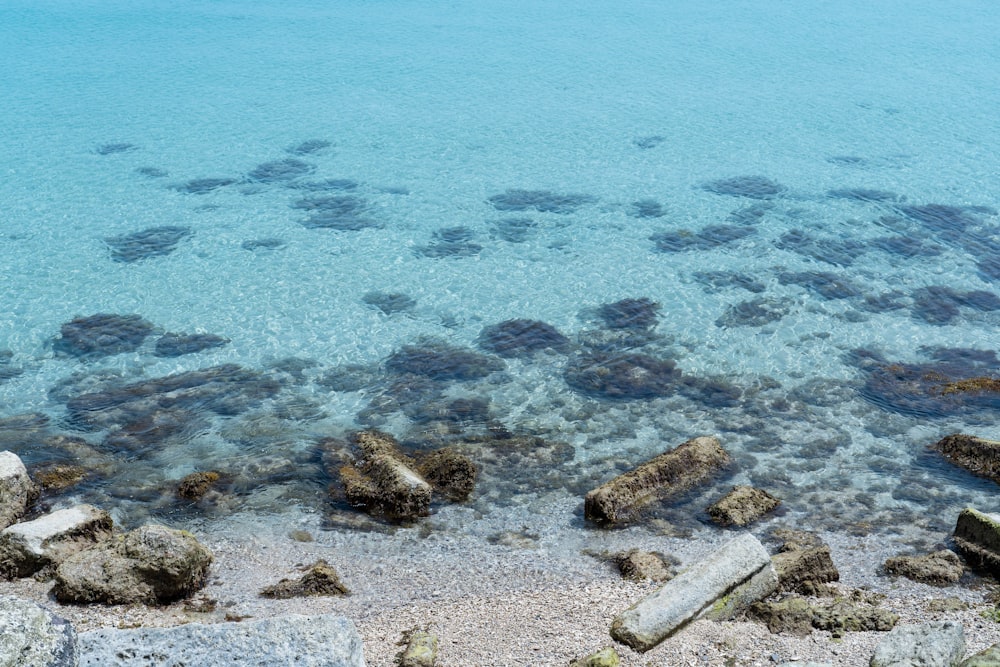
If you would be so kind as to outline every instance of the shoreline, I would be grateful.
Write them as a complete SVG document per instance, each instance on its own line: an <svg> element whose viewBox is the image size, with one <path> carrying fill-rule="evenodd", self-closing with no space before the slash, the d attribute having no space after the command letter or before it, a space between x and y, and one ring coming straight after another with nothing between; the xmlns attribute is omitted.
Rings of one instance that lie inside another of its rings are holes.
<svg viewBox="0 0 1000 667"><path fill-rule="evenodd" d="M440 638L439 667L514 665L565 665L605 646L614 645L625 667L652 665L770 665L796 659L851 665L866 664L883 632L851 632L836 640L827 632L814 630L805 637L771 634L763 623L750 621L695 621L644 655L613 642L607 631L613 617L662 584L625 581L608 563L580 552L580 543L561 544L558 532L537 544L490 544L475 536L424 534L419 526L382 533L313 532L317 542L302 542L264 529L248 538L246 517L214 525L214 532L192 531L216 555L206 587L187 600L163 607L56 604L47 594L51 584L28 579L0 583L0 592L36 601L73 623L80 632L106 627L158 627L193 622L211 623L294 614L332 614L353 619L364 642L366 663L373 667L394 665L404 631L427 627ZM996 582L967 574L957 586L933 587L879 574L884 557L900 554L901 544L883 536L856 537L820 532L829 545L842 578L836 589L843 594L856 588L886 596L879 606L900 615L899 624L951 619L964 624L969 655L1000 641L1000 625L978 615L992 606L985 598ZM660 537L642 529L589 534L595 553L625 547L651 548L676 556L684 568L731 537L731 531L709 531L691 538ZM312 597L275 600L259 597L259 590L322 558L332 564L352 593L346 597ZM956 597L970 605L965 610L928 612L928 600ZM768 527L762 524L750 532L762 536ZM771 528L786 523L773 519Z"/></svg>

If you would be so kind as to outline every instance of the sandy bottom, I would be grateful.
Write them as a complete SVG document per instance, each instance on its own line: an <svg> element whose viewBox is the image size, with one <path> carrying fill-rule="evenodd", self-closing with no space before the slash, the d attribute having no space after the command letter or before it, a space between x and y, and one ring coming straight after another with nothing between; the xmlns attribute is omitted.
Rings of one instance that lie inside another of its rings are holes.
<svg viewBox="0 0 1000 667"><path fill-rule="evenodd" d="M613 617L657 586L624 581L606 561L580 552L610 552L631 547L660 550L676 557L684 568L732 536L720 531L690 539L665 537L637 531L596 532L587 545L563 542L579 532L533 540L514 533L492 545L481 538L429 533L426 526L381 533L311 530L312 542L303 542L264 524L252 538L247 533L249 516L207 531L193 531L216 554L209 583L194 599L159 608L57 605L48 595L51 584L28 579L0 584L0 593L35 599L72 621L80 632L101 627L169 626L189 622L221 622L294 613L331 613L353 618L364 640L368 666L394 665L404 631L427 627L440 638L439 667L561 665L613 643L607 632ZM794 659L821 661L839 665L866 665L882 633L849 633L842 639L833 639L828 632L813 631L807 638L772 634L761 623L698 621L643 655L617 645L623 665L771 665ZM952 619L963 623L970 654L1000 641L1000 624L982 618L979 612L993 607L986 600L995 583L968 575L960 585L940 589L884 576L878 571L888 549L884 539L825 536L841 571L841 589L861 588L886 595L883 606L900 615L902 623ZM261 588L285 577L297 577L298 569L321 558L333 564L352 593L346 597L269 600L257 595ZM969 605L967 610L928 612L928 601L955 596Z"/></svg>

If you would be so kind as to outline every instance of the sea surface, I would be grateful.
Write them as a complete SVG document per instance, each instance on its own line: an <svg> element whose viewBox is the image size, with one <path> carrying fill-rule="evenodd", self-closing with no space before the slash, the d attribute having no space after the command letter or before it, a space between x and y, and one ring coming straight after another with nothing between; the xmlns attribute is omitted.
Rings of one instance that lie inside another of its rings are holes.
<svg viewBox="0 0 1000 667"><path fill-rule="evenodd" d="M465 504L436 503L425 530L471 534L502 545L531 544L554 524L586 538L581 497L599 483L697 435L717 435L735 463L711 483L639 520L642 526L673 535L716 534L703 509L735 484L754 484L784 501L775 521L848 535L885 535L928 545L945 540L963 506L998 511L996 485L958 469L929 447L955 431L1000 439L996 385L961 381L1000 377L1000 8L990 0L789 2L743 1L451 1L5 0L0 11L0 445L18 453L35 473L81 465L82 481L44 492L45 507L88 501L110 509L125 526L156 520L204 529L238 515L249 531L300 525L326 531L394 530L345 504L337 470L352 461L351 432L376 427L416 454L456 445L480 467L477 489ZM181 478L208 470L220 476L202 500L177 498Z"/></svg>

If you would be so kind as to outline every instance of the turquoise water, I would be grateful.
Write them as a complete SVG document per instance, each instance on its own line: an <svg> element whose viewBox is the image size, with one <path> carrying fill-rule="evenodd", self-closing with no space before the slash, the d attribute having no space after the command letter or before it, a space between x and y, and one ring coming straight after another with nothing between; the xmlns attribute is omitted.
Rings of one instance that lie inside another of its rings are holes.
<svg viewBox="0 0 1000 667"><path fill-rule="evenodd" d="M804 10L793 3L283 2L12 2L0 7L0 138L0 260L5 317L0 322L0 416L0 441L35 466L66 460L96 470L85 484L49 497L53 504L84 499L113 507L124 523L155 515L181 522L236 512L350 514L331 500L318 442L364 427L381 427L419 450L502 428L566 445L501 456L481 447L482 480L471 506L486 516L542 498L563 500L696 434L717 434L737 461L729 475L668 516L676 524L700 526L700 508L738 481L772 490L801 525L847 530L908 526L941 540L966 503L995 510L995 487L941 462L926 446L957 430L998 438L996 394L942 395L947 381L997 374L1000 261L1000 125L999 12L990 2L836 2ZM109 416L78 409L81 395L150 391L145 381L225 364L241 366L218 381L237 396L223 406L201 397ZM544 321L568 341L526 356L479 359L456 372L456 349L487 354L483 328L512 319ZM97 314L140 315L151 329L134 344L85 354L66 344L65 324ZM173 499L172 486L190 471L223 471L225 498L187 507ZM217 345L175 357L156 353L167 332L218 336ZM639 311L624 328L604 306L628 299ZM601 384L608 367L623 374L619 384ZM60 435L84 439L69 448L51 439ZM459 512L450 528L468 530Z"/></svg>

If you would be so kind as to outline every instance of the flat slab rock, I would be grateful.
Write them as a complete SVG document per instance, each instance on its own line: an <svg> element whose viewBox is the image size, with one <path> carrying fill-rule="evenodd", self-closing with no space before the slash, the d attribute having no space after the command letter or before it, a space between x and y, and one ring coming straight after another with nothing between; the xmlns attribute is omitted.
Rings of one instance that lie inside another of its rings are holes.
<svg viewBox="0 0 1000 667"><path fill-rule="evenodd" d="M15 524L0 532L0 577L27 577L46 567L57 565L73 554L110 537L113 523L110 514L91 505L83 504L49 513L32 521Z"/></svg>
<svg viewBox="0 0 1000 667"><path fill-rule="evenodd" d="M966 648L963 626L959 623L950 621L908 625L900 625L893 629L878 645L870 663L870 667L954 667L962 660Z"/></svg>
<svg viewBox="0 0 1000 667"><path fill-rule="evenodd" d="M68 622L34 603L9 596L1 596L0 601L0 665L22 667L77 667L76 633Z"/></svg>
<svg viewBox="0 0 1000 667"><path fill-rule="evenodd" d="M79 633L80 667L219 667L272 667L276 665L294 665L298 667L365 667L361 638L351 620L331 615L290 615L275 618L209 625L193 623L171 628L108 629Z"/></svg>

